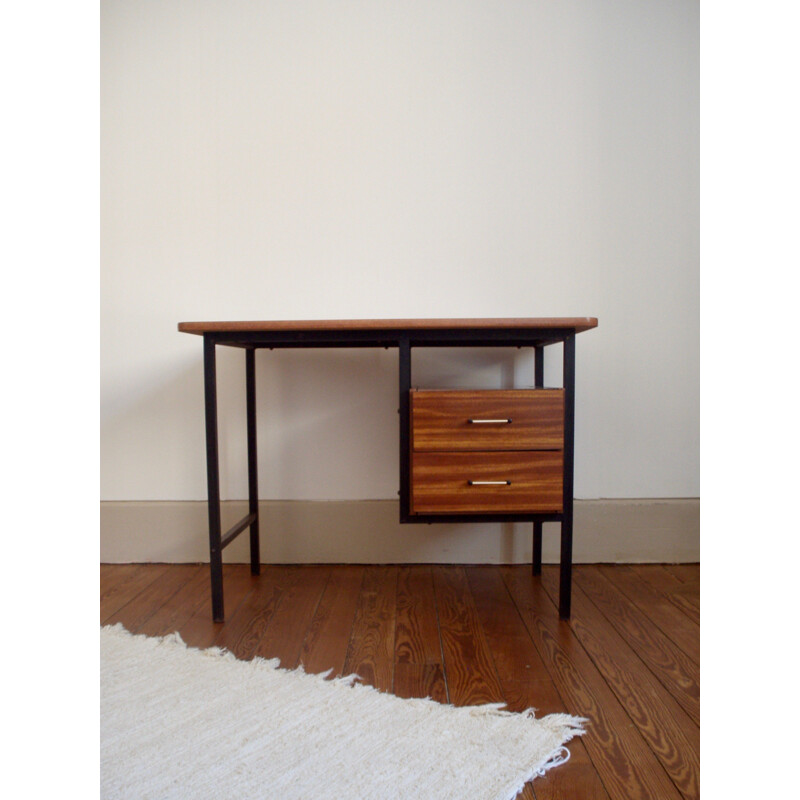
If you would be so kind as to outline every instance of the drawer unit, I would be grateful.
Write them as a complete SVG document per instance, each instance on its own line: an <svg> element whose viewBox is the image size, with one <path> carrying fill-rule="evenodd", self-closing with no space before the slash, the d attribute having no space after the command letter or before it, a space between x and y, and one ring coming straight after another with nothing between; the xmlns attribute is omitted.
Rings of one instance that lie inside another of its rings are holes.
<svg viewBox="0 0 800 800"><path fill-rule="evenodd" d="M410 394L410 514L479 514L560 513L563 509L564 389L530 389L526 390L412 390Z"/></svg>
<svg viewBox="0 0 800 800"><path fill-rule="evenodd" d="M413 512L418 513L544 513L561 511L563 499L563 451L476 451L462 452L417 452L412 455L413 483L412 492Z"/></svg>

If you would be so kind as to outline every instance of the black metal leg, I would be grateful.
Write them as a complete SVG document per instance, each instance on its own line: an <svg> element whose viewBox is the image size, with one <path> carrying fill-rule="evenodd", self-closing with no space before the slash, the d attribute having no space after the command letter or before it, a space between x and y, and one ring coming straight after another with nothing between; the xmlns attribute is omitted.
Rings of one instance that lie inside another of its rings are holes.
<svg viewBox="0 0 800 800"><path fill-rule="evenodd" d="M410 457L409 450L410 402L409 393L411 385L411 364L409 339L405 338L400 340L398 344L399 360L399 391L398 406L400 430L400 450L399 454L400 470L400 518L401 522L408 519L410 512Z"/></svg>
<svg viewBox="0 0 800 800"><path fill-rule="evenodd" d="M219 467L217 414L215 340L204 333L204 367L208 496L210 567L213 621L218 622L224 621L221 526L219 479Z"/></svg>
<svg viewBox="0 0 800 800"><path fill-rule="evenodd" d="M541 575L542 557L542 522L533 522L533 529L532 574L536 576ZM543 374L544 358L544 346L539 345L534 347L534 386L537 388L542 388L544 384Z"/></svg>
<svg viewBox="0 0 800 800"><path fill-rule="evenodd" d="M544 385L544 346L539 345L534 347L534 386L541 389Z"/></svg>
<svg viewBox="0 0 800 800"><path fill-rule="evenodd" d="M535 576L541 575L542 561L542 530L543 526L542 522L533 522L533 544L532 567L532 574Z"/></svg>
<svg viewBox="0 0 800 800"><path fill-rule="evenodd" d="M572 538L573 533L574 453L574 397L575 375L575 339L573 334L565 338L563 346L563 382L565 393L564 462L563 509L561 528L560 576L559 599L559 614L562 619L569 619L571 609Z"/></svg>
<svg viewBox="0 0 800 800"><path fill-rule="evenodd" d="M250 515L254 515L254 519L250 526L250 546L251 572L254 576L260 574L260 556L259 533L257 455L256 406L255 361L255 348L248 348L246 352L246 390L247 424L248 480L249 510Z"/></svg>

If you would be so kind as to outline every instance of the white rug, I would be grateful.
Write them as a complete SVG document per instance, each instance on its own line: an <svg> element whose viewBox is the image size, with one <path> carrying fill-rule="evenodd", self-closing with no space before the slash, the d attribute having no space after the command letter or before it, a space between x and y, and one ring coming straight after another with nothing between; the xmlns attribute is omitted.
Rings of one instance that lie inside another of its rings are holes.
<svg viewBox="0 0 800 800"><path fill-rule="evenodd" d="M303 798L402 800L510 800L540 771L564 762L564 744L581 731L584 720L561 714L535 719L532 712L513 714L501 710L501 704L457 708L426 700L403 700L355 682L355 677L326 680L320 676L279 669L276 661L240 661L226 651L188 649L177 634L161 638L134 637L120 625L101 629L101 783L103 800L159 798L293 800Z"/></svg>

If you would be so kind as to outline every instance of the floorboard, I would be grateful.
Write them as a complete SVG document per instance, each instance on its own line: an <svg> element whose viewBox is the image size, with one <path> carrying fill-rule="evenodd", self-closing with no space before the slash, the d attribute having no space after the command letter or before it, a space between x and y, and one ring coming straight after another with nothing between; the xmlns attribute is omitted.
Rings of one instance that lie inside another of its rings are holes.
<svg viewBox="0 0 800 800"><path fill-rule="evenodd" d="M449 703L444 674L442 649L432 571L429 566L408 566L399 568L397 588L394 661L393 694L402 697L429 697L441 703Z"/></svg>
<svg viewBox="0 0 800 800"><path fill-rule="evenodd" d="M637 565L632 570L654 590L658 592L691 620L694 624L699 626L700 620L699 599L699 583L690 583L682 581L661 565Z"/></svg>
<svg viewBox="0 0 800 800"><path fill-rule="evenodd" d="M180 636L189 647L206 648L213 646L220 635L227 627L227 623L215 623L212 618L212 607L210 587L210 578L208 569L204 567L205 579L204 600L196 609L188 621L179 628ZM228 621L233 618L242 603L258 585L260 577L252 576L248 565L223 565L224 602Z"/></svg>
<svg viewBox="0 0 800 800"><path fill-rule="evenodd" d="M253 658L269 626L271 620L286 593L294 586L299 576L299 568L277 567L262 567L260 578L256 585L222 627L215 639L215 644L226 649L235 654L237 658L244 660Z"/></svg>
<svg viewBox="0 0 800 800"><path fill-rule="evenodd" d="M699 798L699 727L648 669L637 654L611 626L580 588L575 587L573 591L570 627L604 679L637 727L673 782L686 798ZM558 601L558 577L554 568L543 568L542 585L555 605Z"/></svg>
<svg viewBox="0 0 800 800"><path fill-rule="evenodd" d="M305 566L294 568L297 572L295 581L286 591L270 620L254 655L265 658L277 658L282 668L293 669L298 666L304 640L331 574L331 568L320 566Z"/></svg>
<svg viewBox="0 0 800 800"><path fill-rule="evenodd" d="M699 665L699 625L689 619L665 597L651 586L630 567L624 566L611 567L601 566L599 568L602 574L633 602L644 611L645 615L695 663Z"/></svg>
<svg viewBox="0 0 800 800"><path fill-rule="evenodd" d="M101 565L99 586L101 602L106 597L109 592L118 591L120 587L134 575L144 569L143 565L130 563L132 564L115 564Z"/></svg>
<svg viewBox="0 0 800 800"><path fill-rule="evenodd" d="M645 664L681 705L695 722L699 725L700 707L699 666L694 662L649 620L647 605L638 605L621 592L594 566L576 567L574 574L574 584L583 590L601 611L608 622L639 655Z"/></svg>
<svg viewBox="0 0 800 800"><path fill-rule="evenodd" d="M207 590L208 576L206 570L198 567L197 571L145 621L134 632L151 636L162 636L177 631L187 623L204 599Z"/></svg>
<svg viewBox="0 0 800 800"><path fill-rule="evenodd" d="M390 691L393 683L395 625L396 621L396 597L398 574L398 567L369 567L365 569L352 629L344 669L346 674L357 674L364 683L383 691Z"/></svg>
<svg viewBox="0 0 800 800"><path fill-rule="evenodd" d="M509 590L540 654L569 712L587 718L587 733L582 739L603 784L611 797L638 800L677 798L681 795L637 729L572 630L570 623L559 620L556 607L545 591L540 581L535 581L515 568L501 568Z"/></svg>
<svg viewBox="0 0 800 800"><path fill-rule="evenodd" d="M212 622L208 565L101 565L100 584L100 623L121 624L131 631L157 636L177 632L190 647L224 646L239 658L274 657L289 669L301 664L309 673L358 674L364 682L403 697L427 697L461 706L503 701L514 712L535 708L537 716L563 711L588 718L586 734L570 742L571 762L526 785L519 797L528 800L604 800L699 798L699 565L575 566L571 621L558 620L558 569L545 565L541 578L532 578L529 566L263 566L259 576L252 576L247 565L224 565L226 622Z"/></svg>
<svg viewBox="0 0 800 800"><path fill-rule="evenodd" d="M502 702L503 693L476 610L463 567L437 567L434 572L434 585L439 618L445 674L450 702L457 706Z"/></svg>
<svg viewBox="0 0 800 800"><path fill-rule="evenodd" d="M341 566L333 569L306 634L301 649L300 662L306 671L313 674L319 674L330 670L333 676L341 676L344 671L350 637L357 608L365 570L364 566Z"/></svg>
<svg viewBox="0 0 800 800"><path fill-rule="evenodd" d="M700 564L664 564L663 568L682 582L693 583L699 584L700 578Z"/></svg>
<svg viewBox="0 0 800 800"><path fill-rule="evenodd" d="M126 628L135 634L143 624L154 614L188 581L202 569L201 565L193 564L181 564L166 568L162 566L155 571L156 578L150 581L114 613L104 620L104 624L112 625L123 621Z"/></svg>
<svg viewBox="0 0 800 800"><path fill-rule="evenodd" d="M501 574L494 567L476 567L466 570L477 613L496 668L504 700L510 710L519 712L534 708L538 717L553 713L566 713L567 709L506 587ZM571 755L569 770L555 769L538 778L532 786L537 800L565 800L570 797L585 800L604 800L608 795L588 754L582 738L576 738L569 745Z"/></svg>
<svg viewBox="0 0 800 800"><path fill-rule="evenodd" d="M138 564L136 565L110 565L115 568L109 573L108 568L104 566L101 572L101 585L100 612L101 624L111 624L110 619L141 593L147 587L167 572L167 565Z"/></svg>

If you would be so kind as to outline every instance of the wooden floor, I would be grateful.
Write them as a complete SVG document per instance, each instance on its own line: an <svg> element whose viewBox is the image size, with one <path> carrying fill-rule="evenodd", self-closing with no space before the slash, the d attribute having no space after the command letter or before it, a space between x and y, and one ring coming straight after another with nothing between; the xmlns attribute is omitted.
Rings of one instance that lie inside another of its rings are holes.
<svg viewBox="0 0 800 800"><path fill-rule="evenodd" d="M699 797L699 569L698 565L579 566L574 569L572 620L560 622L557 613L558 567L545 566L541 578L532 578L529 566L339 566L263 567L260 577L251 577L248 566L231 565L224 567L226 623L211 622L208 565L105 565L101 567L101 623L120 623L133 632L159 636L177 630L189 646L223 646L241 658L278 657L285 668L302 664L308 672L358 673L364 682L403 697L424 696L459 705L504 701L512 711L535 707L538 715L564 711L589 718L586 735L571 742L572 761L527 785L520 797L544 799L645 798L652 800Z"/></svg>

